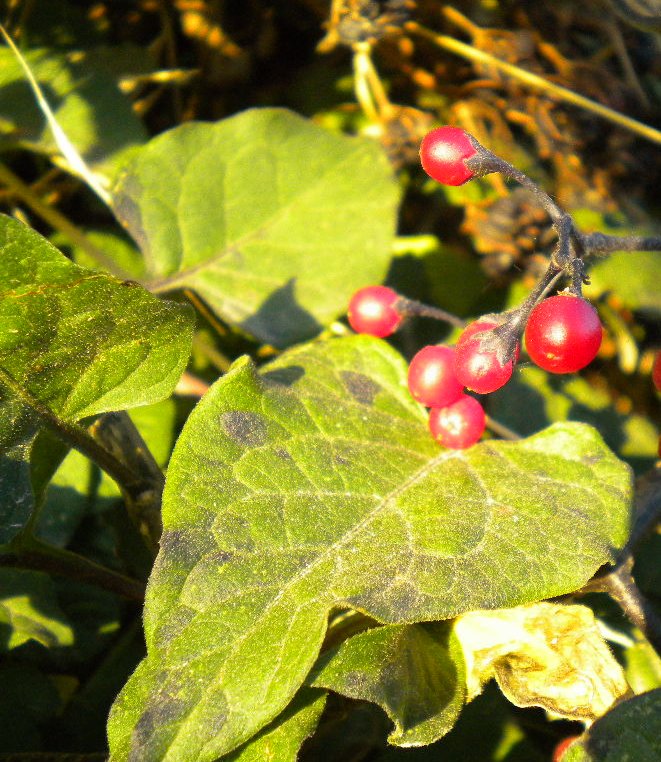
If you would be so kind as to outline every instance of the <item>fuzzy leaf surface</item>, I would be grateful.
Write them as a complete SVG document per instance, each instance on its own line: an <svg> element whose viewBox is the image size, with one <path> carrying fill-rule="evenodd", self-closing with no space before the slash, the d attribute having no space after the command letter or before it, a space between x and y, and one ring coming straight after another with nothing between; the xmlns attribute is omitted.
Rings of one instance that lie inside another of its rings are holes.
<svg viewBox="0 0 661 762"><path fill-rule="evenodd" d="M407 747L431 744L447 733L457 720L465 699L464 663L460 646L452 634L446 622L408 625L389 625L372 629L348 639L336 649L323 655L310 676L310 684L332 690L355 699L371 701L380 705L395 724L395 730L389 735L389 743Z"/></svg>
<svg viewBox="0 0 661 762"><path fill-rule="evenodd" d="M148 590L145 617L148 654L115 704L109 728L113 760L211 760L236 748L284 709L313 665L324 637L329 612L338 607L356 608L386 624L442 619L479 608L499 608L566 593L579 587L627 540L632 479L629 468L614 457L595 430L583 424L561 423L520 442L486 442L464 451L442 451L427 434L424 411L407 393L405 360L384 342L366 337L351 337L307 345L284 354L259 374L243 359L206 394L189 418L172 454L164 496L164 536Z"/></svg>
<svg viewBox="0 0 661 762"><path fill-rule="evenodd" d="M162 301L135 284L127 284L112 277L74 265L36 232L10 217L0 216L0 387L0 473L2 495L9 495L0 512L0 542L8 542L28 515L33 500L28 469L30 447L45 408L55 417L69 423L103 412L147 405L169 396L181 374L190 352L193 322L191 313L186 307Z"/></svg>
<svg viewBox="0 0 661 762"><path fill-rule="evenodd" d="M344 311L353 292L363 285L382 282L387 270L394 233L398 192L389 164L379 147L371 141L334 135L283 109L250 110L214 124L194 123L183 125L155 138L140 150L113 192L115 212L143 250L153 288L164 291L186 287L196 291L219 316L265 342L281 347L312 336Z"/></svg>
<svg viewBox="0 0 661 762"><path fill-rule="evenodd" d="M225 758L227 762L262 762L267 759L279 762L296 762L301 745L315 730L326 703L327 692L304 687L298 693L286 710L262 730L259 734Z"/></svg>

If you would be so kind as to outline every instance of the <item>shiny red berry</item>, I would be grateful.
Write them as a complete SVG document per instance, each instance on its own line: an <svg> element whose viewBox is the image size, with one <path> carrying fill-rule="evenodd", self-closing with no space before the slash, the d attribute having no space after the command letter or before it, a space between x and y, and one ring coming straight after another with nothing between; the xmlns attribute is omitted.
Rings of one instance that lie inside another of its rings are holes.
<svg viewBox="0 0 661 762"><path fill-rule="evenodd" d="M390 288L383 286L371 286L359 290L355 293L350 301L348 309L348 319L351 326L357 333L367 334L378 337L386 337L395 332L401 323L402 317L396 309L396 303L399 298L398 294Z"/></svg>
<svg viewBox="0 0 661 762"><path fill-rule="evenodd" d="M440 345L425 346L413 358L410 364L408 374L408 386L412 396L419 402L428 407L444 407L456 401L463 394L463 387L454 374L454 351L451 347Z"/></svg>
<svg viewBox="0 0 661 762"><path fill-rule="evenodd" d="M423 139L420 148L420 158L423 169L436 181L443 184L455 186L461 185L474 177L476 173L465 164L466 160L476 155L478 150L468 134L463 129L449 126L444 126L430 131Z"/></svg>
<svg viewBox="0 0 661 762"><path fill-rule="evenodd" d="M513 370L514 360L510 360L503 365L498 359L497 352L493 349L485 349L482 342L485 337L485 332L498 326L496 322L485 320L478 320L469 325L461 335L455 349L455 374L458 380L467 388L478 393L484 394L492 392L504 386L510 380ZM514 359L518 358L518 348Z"/></svg>
<svg viewBox="0 0 661 762"><path fill-rule="evenodd" d="M532 311L525 330L526 348L533 362L547 371L558 374L575 372L587 366L596 356L602 341L602 328L597 311L588 301L574 295L560 294L546 299L537 305Z"/></svg>
<svg viewBox="0 0 661 762"><path fill-rule="evenodd" d="M652 372L652 379L655 386L658 391L661 392L661 350L656 355L653 365Z"/></svg>
<svg viewBox="0 0 661 762"><path fill-rule="evenodd" d="M429 417L429 428L434 438L442 445L451 449L465 449L478 442L485 429L485 413L479 402L473 397L463 394L457 401L450 405L442 408L432 408Z"/></svg>

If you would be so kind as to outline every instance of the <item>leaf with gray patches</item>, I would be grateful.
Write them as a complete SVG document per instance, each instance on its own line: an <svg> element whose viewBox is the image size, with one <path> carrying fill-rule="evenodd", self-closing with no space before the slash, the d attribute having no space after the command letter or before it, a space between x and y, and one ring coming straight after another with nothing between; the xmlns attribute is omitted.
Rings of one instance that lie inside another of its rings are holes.
<svg viewBox="0 0 661 762"><path fill-rule="evenodd" d="M454 725L464 703L466 691L463 658L460 645L446 622L408 625L390 625L374 628L350 638L337 648L321 657L308 680L310 685L332 690L355 699L363 699L379 704L395 724L395 729L389 736L389 743L404 747L428 745L445 735Z"/></svg>
<svg viewBox="0 0 661 762"><path fill-rule="evenodd" d="M108 727L113 760L210 761L237 748L284 710L313 666L324 637L330 610L351 606L386 624L446 619L474 609L501 608L575 591L626 542L631 492L631 470L612 455L594 428L564 422L519 442L487 441L465 451L442 451L427 433L425 412L407 393L405 361L383 341L361 336L307 345L288 351L258 374L247 360L240 361L207 393L188 419L171 458L164 498L164 541L150 581L145 613L148 656L117 699Z"/></svg>
<svg viewBox="0 0 661 762"><path fill-rule="evenodd" d="M98 413L150 404L170 395L187 361L192 339L193 317L189 308L160 300L136 284L128 284L113 277L75 265L36 232L15 220L0 214L0 493L6 498L0 507L0 542L9 542L26 520L34 503L28 465L33 439L46 417L70 424Z"/></svg>

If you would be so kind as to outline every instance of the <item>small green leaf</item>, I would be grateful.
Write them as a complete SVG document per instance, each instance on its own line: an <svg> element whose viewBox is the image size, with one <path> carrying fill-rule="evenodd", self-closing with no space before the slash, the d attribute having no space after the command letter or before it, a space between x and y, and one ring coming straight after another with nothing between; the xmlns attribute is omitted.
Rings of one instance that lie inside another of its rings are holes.
<svg viewBox="0 0 661 762"><path fill-rule="evenodd" d="M647 641L641 638L625 650L623 656L627 681L635 693L640 693L661 687L661 658Z"/></svg>
<svg viewBox="0 0 661 762"><path fill-rule="evenodd" d="M316 335L322 327L345 311L351 295L358 287L383 281L389 263L395 226L398 190L385 155L372 141L334 135L283 109L251 110L214 124L185 124L151 140L137 155L113 192L115 212L144 251L153 288L164 291L187 287L196 291L222 318L264 341L280 347Z"/></svg>
<svg viewBox="0 0 661 762"><path fill-rule="evenodd" d="M73 644L73 631L59 605L56 598L51 579L43 574L29 571L0 568L0 589L7 592L0 597L0 628L3 632L3 641L0 647L10 650L33 640L47 648L57 646L68 646Z"/></svg>
<svg viewBox="0 0 661 762"><path fill-rule="evenodd" d="M615 706L611 711L594 723L582 738L571 746L563 758L563 762L661 762L661 689L636 696Z"/></svg>
<svg viewBox="0 0 661 762"><path fill-rule="evenodd" d="M326 688L355 699L362 699L379 704L395 724L395 729L389 736L389 743L405 747L431 744L449 731L458 717L465 700L465 682L463 658L460 646L446 622L414 625L389 625L372 629L348 639L336 649L321 656L309 679L309 683L315 687Z"/></svg>
<svg viewBox="0 0 661 762"><path fill-rule="evenodd" d="M284 712L262 730L258 735L236 751L225 757L226 762L263 762L269 760L280 762L296 762L301 745L315 730L326 702L326 692L303 687Z"/></svg>
<svg viewBox="0 0 661 762"><path fill-rule="evenodd" d="M146 405L167 397L173 391L188 358L192 339L192 313L187 308L159 300L140 287L74 265L37 233L10 217L0 216L0 297L0 474L2 494L7 496L0 512L0 542L9 542L29 515L33 500L28 464L31 443L45 417L70 423L98 413Z"/></svg>
<svg viewBox="0 0 661 762"><path fill-rule="evenodd" d="M575 591L623 546L628 534L631 493L631 470L612 455L594 429L582 424L559 424L521 442L486 442L464 451L442 451L427 433L424 410L407 393L405 362L387 343L367 337L352 337L304 346L284 354L260 375L243 359L207 393L188 419L171 457L163 504L164 536L150 583L145 613L148 655L116 702L108 726L114 760L211 760L244 742L285 708L314 663L323 639L330 610L351 606L386 624L443 619L479 608L500 608Z"/></svg>
<svg viewBox="0 0 661 762"><path fill-rule="evenodd" d="M661 252L618 252L605 259L597 262L589 270L591 283L586 289L586 295L592 298L605 292L612 292L629 308L651 313L657 317L661 314L661 293L658 285L661 280Z"/></svg>

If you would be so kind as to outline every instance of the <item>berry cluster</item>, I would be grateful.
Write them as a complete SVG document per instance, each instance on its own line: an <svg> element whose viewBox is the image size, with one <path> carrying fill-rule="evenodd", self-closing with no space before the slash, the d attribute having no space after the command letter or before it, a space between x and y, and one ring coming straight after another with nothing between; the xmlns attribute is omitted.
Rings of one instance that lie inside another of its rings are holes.
<svg viewBox="0 0 661 762"><path fill-rule="evenodd" d="M455 347L443 345L431 345L423 348L412 358L408 372L408 386L413 398L430 409L429 426L434 438L446 447L460 449L474 445L485 430L485 415L481 405L475 398L465 393L465 389L481 394L493 392L505 385L511 377L520 352L518 341L510 357L504 357L503 342L498 333L499 328L509 329L506 316L485 316L468 325L463 331ZM525 332L526 348L533 362L552 373L572 373L584 367L596 356L601 342L602 330L596 310L587 302L576 296L561 294L542 300L530 313ZM362 289L355 293L350 303L348 314L350 325L357 332L385 338L395 332L407 315L416 313L416 303L381 285Z"/></svg>
<svg viewBox="0 0 661 762"><path fill-rule="evenodd" d="M509 381L519 357L521 333L529 358L540 367L555 374L572 373L585 367L596 357L602 341L602 327L596 309L582 297L582 284L588 282L582 261L590 254L621 250L650 249L658 246L657 239L617 238L600 234L586 235L577 230L571 217L560 209L550 197L525 175L485 148L460 128L446 126L430 131L421 142L420 155L423 168L437 182L452 185L460 185L474 178L497 172L517 181L531 192L550 218L558 239L547 271L521 306L504 314L484 316L465 327L455 347L441 345L425 347L413 357L409 367L408 384L412 397L430 409L429 426L434 438L447 447L459 449L471 446L479 440L485 428L485 414L479 402L465 391L487 394L500 388ZM349 304L349 322L355 331L381 337L392 335L408 315L425 315L464 325L455 316L410 300L383 286L374 286L359 290ZM563 292L546 297L561 275L570 278L570 286ZM661 360L656 360L653 379L661 390Z"/></svg>

